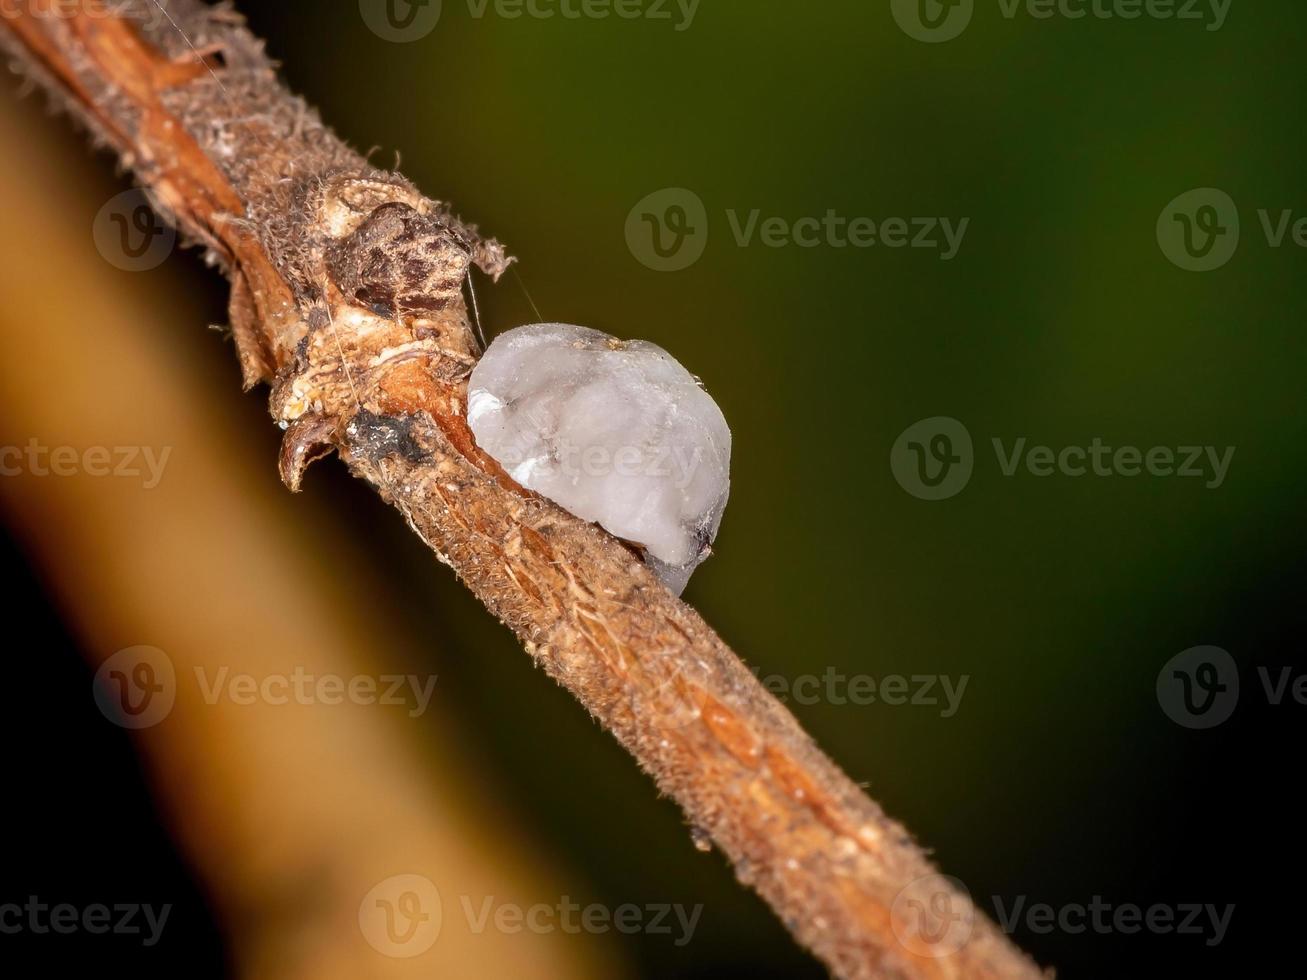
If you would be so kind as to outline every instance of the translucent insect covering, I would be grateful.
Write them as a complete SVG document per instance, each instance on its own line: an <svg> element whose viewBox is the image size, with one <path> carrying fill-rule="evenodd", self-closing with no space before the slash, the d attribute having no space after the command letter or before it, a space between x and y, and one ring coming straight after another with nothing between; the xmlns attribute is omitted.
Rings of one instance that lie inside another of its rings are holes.
<svg viewBox="0 0 1307 980"><path fill-rule="evenodd" d="M719 408L693 375L663 349L646 341L623 341L594 329L566 324L533 324L508 331L494 340L470 376L468 421L477 443L519 483L644 550L647 564L678 595L716 537L729 494L730 431Z"/></svg>

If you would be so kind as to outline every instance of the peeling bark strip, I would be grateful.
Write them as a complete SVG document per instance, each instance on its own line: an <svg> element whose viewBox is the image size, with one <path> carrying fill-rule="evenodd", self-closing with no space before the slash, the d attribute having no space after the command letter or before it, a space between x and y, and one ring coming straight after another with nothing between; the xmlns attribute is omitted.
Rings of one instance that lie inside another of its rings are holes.
<svg viewBox="0 0 1307 980"><path fill-rule="evenodd" d="M263 48L230 7L171 0L166 18L151 0L27 0L6 7L0 38L25 73L43 85L131 168L162 212L206 252L232 280L231 323L245 384L271 383L271 414L287 429L280 464L285 483L296 490L308 464L332 450L403 513L412 527L496 616L514 630L537 663L575 694L733 862L738 876L770 903L792 933L843 978L1039 977L1039 973L968 901L935 873L908 835L830 762L694 610L672 597L620 542L522 489L475 446L464 419L466 378L479 353L460 291L471 264L497 279L510 263L499 243L485 239L398 175L377 170L336 138L305 103L281 88Z"/></svg>

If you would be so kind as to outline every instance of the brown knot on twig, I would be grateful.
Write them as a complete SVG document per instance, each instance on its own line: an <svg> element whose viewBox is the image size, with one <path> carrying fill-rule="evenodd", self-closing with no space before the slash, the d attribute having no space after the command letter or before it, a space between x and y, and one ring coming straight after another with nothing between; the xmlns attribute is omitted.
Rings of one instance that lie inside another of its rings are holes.
<svg viewBox="0 0 1307 980"><path fill-rule="evenodd" d="M379 315L392 319L414 313L438 313L460 299L462 286L471 262L472 245L436 218L425 215L403 202L390 202L376 207L352 233L328 248L326 258L328 273L343 294Z"/></svg>

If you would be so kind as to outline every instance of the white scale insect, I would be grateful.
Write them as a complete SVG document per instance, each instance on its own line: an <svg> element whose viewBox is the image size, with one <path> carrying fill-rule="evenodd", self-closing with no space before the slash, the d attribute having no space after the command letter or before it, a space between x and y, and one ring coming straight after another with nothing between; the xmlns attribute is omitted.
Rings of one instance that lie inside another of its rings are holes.
<svg viewBox="0 0 1307 980"><path fill-rule="evenodd" d="M718 406L688 371L660 347L645 341L623 341L596 330L567 324L535 324L516 328L496 337L470 375L467 420L478 445L523 486L643 549L647 565L679 596L695 567L709 555L729 494L730 431Z"/></svg>

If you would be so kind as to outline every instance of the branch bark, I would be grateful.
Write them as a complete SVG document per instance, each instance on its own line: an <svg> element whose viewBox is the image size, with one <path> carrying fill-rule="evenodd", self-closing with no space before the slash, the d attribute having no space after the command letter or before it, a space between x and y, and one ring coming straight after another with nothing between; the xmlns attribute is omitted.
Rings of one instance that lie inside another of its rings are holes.
<svg viewBox="0 0 1307 980"><path fill-rule="evenodd" d="M483 238L399 175L375 169L326 128L313 110L282 87L259 42L230 7L171 0L165 18L153 0L27 0L7 10L0 37L23 71L41 83L132 169L157 205L231 279L230 321L246 386L269 382L271 414L286 430L280 462L283 480L295 491L309 463L333 451L402 513L412 528L500 620L513 629L535 661L582 702L733 862L738 878L767 900L793 934L842 978L1037 977L1039 973L948 879L939 876L910 837L829 760L694 610L669 594L621 542L521 488L476 446L464 418L466 379L479 353L461 292L471 264L497 279L511 262L497 242Z"/></svg>

